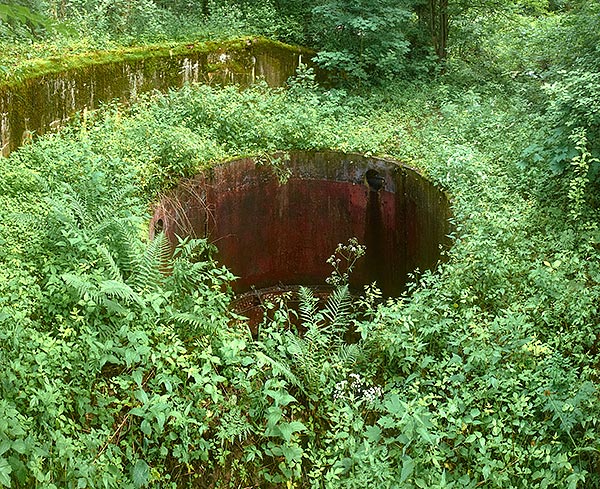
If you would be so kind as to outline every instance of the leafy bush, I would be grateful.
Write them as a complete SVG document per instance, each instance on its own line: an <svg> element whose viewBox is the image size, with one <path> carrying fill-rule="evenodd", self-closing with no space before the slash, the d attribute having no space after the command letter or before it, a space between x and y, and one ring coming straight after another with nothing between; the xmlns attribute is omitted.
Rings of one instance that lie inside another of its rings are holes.
<svg viewBox="0 0 600 489"><path fill-rule="evenodd" d="M582 148L572 166L575 185L565 193L569 206L540 193L555 182L540 165L518 166L523 152L538 135L544 114L536 114L530 101L499 82L466 87L447 76L432 84L401 82L358 97L342 89L319 90L307 72L286 91L257 86L247 90L195 86L145 99L132 108L110 106L85 123L39 139L0 161L0 363L2 370L0 485L18 487L225 487L229 486L376 487L598 487L598 307L600 295L600 239L597 210L580 196L592 157L582 138L572 142ZM344 269L336 271L336 292L322 304L303 288L298 312L275 303L254 338L245 321L228 310L230 274L214 261L212 247L204 241L184 240L172 251L162 236L148 241L147 210L158 192L220 158L296 149L326 148L390 155L418 167L452 195L456 228L449 258L434 271L416 271L404 296L382 300L372 288L355 299L344 287Z"/></svg>
<svg viewBox="0 0 600 489"><path fill-rule="evenodd" d="M376 79L401 73L406 70L406 57L410 50L410 43L407 38L412 15L410 3L379 1L366 4L360 1L344 2L333 1L320 4L313 9L313 19L320 48L316 60L320 65L328 69L337 71L353 80L365 82L371 79Z"/></svg>

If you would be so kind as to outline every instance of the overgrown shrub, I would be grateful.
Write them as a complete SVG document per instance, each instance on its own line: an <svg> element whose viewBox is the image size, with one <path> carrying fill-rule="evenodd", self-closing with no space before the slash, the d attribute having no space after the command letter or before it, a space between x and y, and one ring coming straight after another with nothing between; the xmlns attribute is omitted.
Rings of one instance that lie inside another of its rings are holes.
<svg viewBox="0 0 600 489"><path fill-rule="evenodd" d="M129 109L113 105L87 123L41 139L0 160L0 338L1 393L0 485L16 487L220 487L236 486L341 487L598 487L598 325L600 241L596 210L573 189L570 209L538 193L552 178L538 166L519 167L523 151L535 135L540 118L526 99L496 82L466 90L449 76L434 84L403 82L357 97L344 90L320 90L307 75L286 90L193 87L147 98ZM404 297L382 300L371 290L351 299L342 284L325 305L316 303L309 290L301 291L299 318L305 334L294 335L295 313L275 304L254 338L243 319L228 311L230 274L214 262L210 245L204 241L184 240L173 256L162 238L147 240L148 207L159 191L219 158L294 149L342 149L390 155L418 167L452 195L456 232L448 260L435 271L416 271ZM340 336L349 328L354 329L353 343ZM585 158L581 152L577 168L583 173Z"/></svg>

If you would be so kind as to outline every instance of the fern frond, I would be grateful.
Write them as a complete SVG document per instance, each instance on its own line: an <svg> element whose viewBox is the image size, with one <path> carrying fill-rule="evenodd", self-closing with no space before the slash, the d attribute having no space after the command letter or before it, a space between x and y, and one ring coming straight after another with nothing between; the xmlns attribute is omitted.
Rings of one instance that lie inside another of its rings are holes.
<svg viewBox="0 0 600 489"><path fill-rule="evenodd" d="M322 376L325 366L331 364L331 356L329 352L331 348L331 342L329 337L323 333L322 328L314 323L304 337L300 337L290 331L286 333L285 338L286 352L292 357L290 365L296 373L297 377L302 379L305 390L314 393L319 393L322 386L323 378Z"/></svg>
<svg viewBox="0 0 600 489"><path fill-rule="evenodd" d="M150 290L155 288L161 284L164 278L160 268L165 266L168 261L170 254L170 244L164 233L160 233L150 242L147 245L144 253L137 263L130 282L132 287L136 290Z"/></svg>
<svg viewBox="0 0 600 489"><path fill-rule="evenodd" d="M129 303L135 302L143 306L143 301L137 293L127 284L121 281L109 279L110 280L104 280L99 283L99 292L105 296L119 299Z"/></svg>
<svg viewBox="0 0 600 489"><path fill-rule="evenodd" d="M309 395L304 385L301 381L292 371L289 366L259 351L258 350L255 354L258 359L269 365L272 369L274 374L276 375L280 374L292 385L297 388L306 395Z"/></svg>
<svg viewBox="0 0 600 489"><path fill-rule="evenodd" d="M48 180L42 176L37 173L34 173L33 176L39 186L41 193L45 195L49 195L53 193L53 189Z"/></svg>
<svg viewBox="0 0 600 489"><path fill-rule="evenodd" d="M143 252L144 248L141 240L139 236L137 227L133 224L129 218L109 218L101 222L93 231L96 236L111 236L110 247L114 256L124 277L129 277L135 268L140 256Z"/></svg>
<svg viewBox="0 0 600 489"><path fill-rule="evenodd" d="M22 228L29 232L33 230L41 231L48 229L48 224L47 220L41 218L37 215L25 213L8 213L7 217L11 222L11 226Z"/></svg>
<svg viewBox="0 0 600 489"><path fill-rule="evenodd" d="M66 190L64 194L65 202L64 202L79 225L79 227L85 227L88 223L92 222L92 217L89 212L87 203L82 195L76 192L67 184L64 185Z"/></svg>
<svg viewBox="0 0 600 489"><path fill-rule="evenodd" d="M363 354L362 348L356 344L341 344L337 351L335 355L336 357L337 363L350 367L356 364L359 360Z"/></svg>
<svg viewBox="0 0 600 489"><path fill-rule="evenodd" d="M108 340L113 339L118 336L119 330L119 324L123 324L116 321L112 322L103 322L97 329L99 338L102 342L106 342ZM111 307L107 307L107 310L114 312L120 312L116 310L121 306L118 306L114 311Z"/></svg>
<svg viewBox="0 0 600 489"><path fill-rule="evenodd" d="M77 226L77 219L74 212L71 208L64 200L60 200L56 198L48 197L44 199L50 211L50 216L51 216L58 221L74 228L78 227Z"/></svg>
<svg viewBox="0 0 600 489"><path fill-rule="evenodd" d="M129 200L128 198L133 195L136 190L134 186L129 185L112 191L108 198L103 202L101 207L94 212L94 216L97 222L101 222L107 218L105 211L107 209L122 209Z"/></svg>
<svg viewBox="0 0 600 489"><path fill-rule="evenodd" d="M323 310L323 314L333 329L338 329L341 327L347 327L351 319L351 298L347 284L342 286L338 287L330 294Z"/></svg>
<svg viewBox="0 0 600 489"><path fill-rule="evenodd" d="M77 293L80 298L86 300L91 299L95 304L100 304L102 296L99 292L98 287L90 281L88 277L70 273L63 273L61 277L67 286L73 288Z"/></svg>
<svg viewBox="0 0 600 489"><path fill-rule="evenodd" d="M117 264L108 248L103 245L98 245L98 251L107 267L108 275L110 279L117 281L123 282L124 280L120 268Z"/></svg>
<svg viewBox="0 0 600 489"><path fill-rule="evenodd" d="M196 314L185 312L181 312L172 314L172 318L182 327L186 329L192 328L194 335L211 335L215 333L219 324L212 321L207 321L207 318Z"/></svg>
<svg viewBox="0 0 600 489"><path fill-rule="evenodd" d="M116 314L120 315L125 316L130 310L123 306L119 303L107 298L103 298L103 304L106 308L107 312L112 315Z"/></svg>
<svg viewBox="0 0 600 489"><path fill-rule="evenodd" d="M315 296L311 288L302 286L298 291L299 306L298 306L301 323L303 326L307 327L318 322L319 321L318 308L318 300Z"/></svg>
<svg viewBox="0 0 600 489"><path fill-rule="evenodd" d="M286 349L289 354L296 358L300 358L307 354L307 342L305 341L297 335L292 333L288 331L285 336L286 342Z"/></svg>

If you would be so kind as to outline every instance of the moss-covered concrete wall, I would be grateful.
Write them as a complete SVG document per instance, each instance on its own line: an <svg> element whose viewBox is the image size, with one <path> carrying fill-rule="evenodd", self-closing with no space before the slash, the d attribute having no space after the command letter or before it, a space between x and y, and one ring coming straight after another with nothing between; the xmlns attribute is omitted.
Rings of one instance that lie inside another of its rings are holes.
<svg viewBox="0 0 600 489"><path fill-rule="evenodd" d="M304 50L259 38L247 38L239 40L220 43L188 44L171 48L158 47L119 53L109 53L76 59L58 60L40 67L40 71L19 81L0 86L0 142L1 154L6 156L34 134L41 134L57 128L76 112L98 108L101 103L117 99L124 102L134 101L139 94L153 90L166 90L173 87L180 87L187 83L232 84L247 85L264 78L270 86L281 86L295 71L300 61L305 62L310 59L310 53Z"/></svg>

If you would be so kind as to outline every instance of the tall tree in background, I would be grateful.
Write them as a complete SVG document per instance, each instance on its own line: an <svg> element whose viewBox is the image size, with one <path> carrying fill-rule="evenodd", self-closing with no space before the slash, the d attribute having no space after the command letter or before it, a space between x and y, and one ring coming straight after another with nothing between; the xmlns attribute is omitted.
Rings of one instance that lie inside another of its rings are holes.
<svg viewBox="0 0 600 489"><path fill-rule="evenodd" d="M469 24L483 18L492 19L497 16L506 18L516 14L542 15L552 8L557 9L557 2L546 0L422 0L415 8L423 31L426 32L431 46L440 60L445 60L448 56L449 45L452 40L450 36L458 34L455 28L451 34L452 26ZM477 42L476 38L471 41Z"/></svg>
<svg viewBox="0 0 600 489"><path fill-rule="evenodd" d="M431 44L436 54L440 60L446 59L448 52L449 26L449 7L448 0L428 0L416 6L416 11L421 24L424 31L428 32Z"/></svg>

